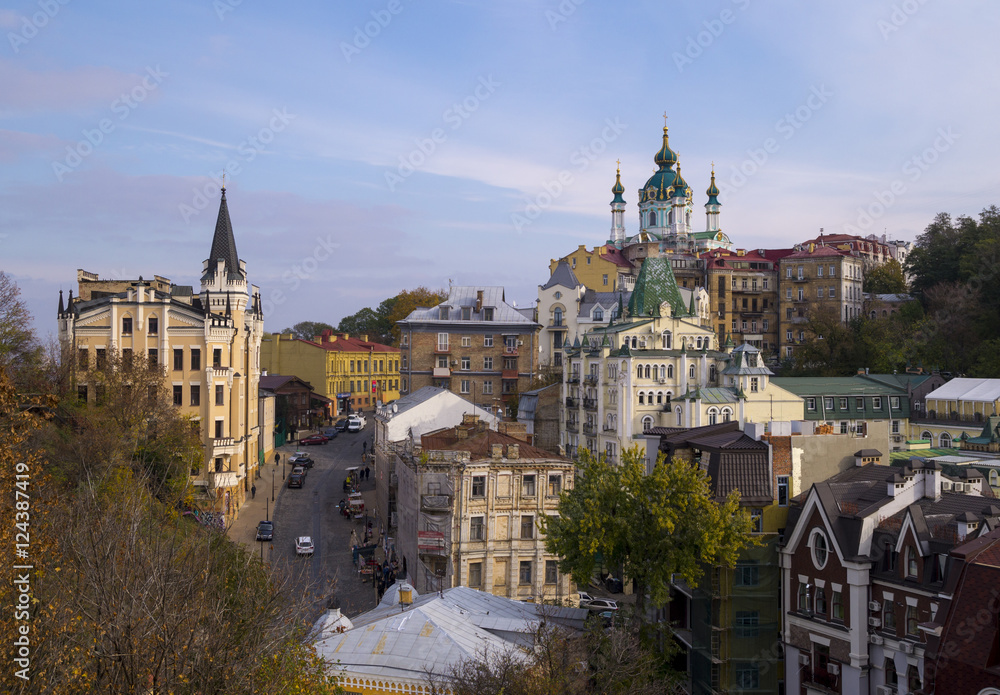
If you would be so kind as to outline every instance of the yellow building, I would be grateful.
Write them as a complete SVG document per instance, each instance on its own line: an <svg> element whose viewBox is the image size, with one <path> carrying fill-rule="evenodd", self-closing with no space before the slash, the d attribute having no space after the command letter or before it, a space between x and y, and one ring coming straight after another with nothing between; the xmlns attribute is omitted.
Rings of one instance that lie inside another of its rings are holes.
<svg viewBox="0 0 1000 695"><path fill-rule="evenodd" d="M261 361L264 369L273 374L295 375L311 384L315 390L335 403L335 411L331 416L353 411L372 409L378 404L397 400L400 395L400 349L367 340L367 336L352 337L347 334L325 331L310 341L274 334L264 336L261 345Z"/></svg>
<svg viewBox="0 0 1000 695"><path fill-rule="evenodd" d="M595 246L592 251L588 251L585 245L580 245L577 250L559 259L551 259L550 264L550 274L554 272L560 261L567 261L581 285L599 292L612 292L619 288L630 290L634 282L633 264L626 259L620 250L610 243L603 246Z"/></svg>
<svg viewBox="0 0 1000 695"><path fill-rule="evenodd" d="M60 343L74 355L75 377L80 397L92 403L97 397L96 387L88 390L87 371L115 351L124 359L144 357L164 368L178 410L199 423L205 453L202 467L192 471L191 483L199 490L196 501L204 511L215 513L220 524L235 516L255 477L260 461L260 451L272 448L262 441L258 409L259 347L264 328L259 288L247 284L246 263L238 258L224 187L209 259L204 260L200 294L155 275L153 282L139 280L102 280L87 271L78 271L79 297L75 300L70 292L68 305L64 309L61 294L58 320Z"/></svg>

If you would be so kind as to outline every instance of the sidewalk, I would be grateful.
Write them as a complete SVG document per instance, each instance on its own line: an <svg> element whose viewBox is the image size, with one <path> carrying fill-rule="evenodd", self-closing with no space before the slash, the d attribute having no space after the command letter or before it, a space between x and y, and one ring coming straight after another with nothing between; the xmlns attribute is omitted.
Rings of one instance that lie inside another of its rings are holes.
<svg viewBox="0 0 1000 695"><path fill-rule="evenodd" d="M252 483L256 484L257 491L255 497L248 494L243 505L239 510L239 515L227 530L227 535L231 540L243 543L253 550L256 550L256 529L259 521L273 517L275 505L280 501L280 497L285 489L281 477L282 473L281 464L275 465L272 458L270 462L260 468L261 477ZM277 450L284 460L293 453L282 447ZM274 481L274 492L275 502L271 502L272 486L272 474L276 470Z"/></svg>

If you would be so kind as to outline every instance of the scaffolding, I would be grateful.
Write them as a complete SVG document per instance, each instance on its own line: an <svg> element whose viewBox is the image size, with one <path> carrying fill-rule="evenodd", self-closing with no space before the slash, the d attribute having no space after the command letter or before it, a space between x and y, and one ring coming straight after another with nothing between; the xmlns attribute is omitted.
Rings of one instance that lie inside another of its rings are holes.
<svg viewBox="0 0 1000 695"><path fill-rule="evenodd" d="M744 550L735 569L715 567L706 570L698 587L692 593L690 616L692 646L690 657L692 694L748 693L778 693L778 681L783 679L783 659L780 635L781 597L776 535L770 534L763 545Z"/></svg>

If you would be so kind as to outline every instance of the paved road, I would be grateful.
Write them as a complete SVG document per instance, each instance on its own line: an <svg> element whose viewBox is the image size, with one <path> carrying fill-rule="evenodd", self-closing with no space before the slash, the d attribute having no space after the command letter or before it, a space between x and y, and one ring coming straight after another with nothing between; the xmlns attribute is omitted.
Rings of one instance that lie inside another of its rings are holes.
<svg viewBox="0 0 1000 695"><path fill-rule="evenodd" d="M278 449L283 461L296 450L306 451L316 464L309 470L303 487L289 489L282 479L282 466L266 465L257 484L257 496L244 505L237 520L229 530L231 539L245 543L271 563L286 576L293 590L307 592L315 598L315 611L317 615L328 606L338 606L350 618L376 606L375 589L370 581L362 581L352 565L351 531L355 530L358 538L363 538L364 520L348 520L339 514L338 502L346 496L342 488L348 467L361 465L363 442L367 440L370 451L373 428L370 424L362 433L343 433L325 445L299 447L293 444ZM257 521L265 518L266 511L276 524L272 543L257 543L254 538ZM312 557L298 557L295 552L295 538L304 534L312 537L316 549ZM374 506L375 478L371 478L360 485L370 514ZM270 503L273 476L275 504ZM290 468L285 466L286 477Z"/></svg>

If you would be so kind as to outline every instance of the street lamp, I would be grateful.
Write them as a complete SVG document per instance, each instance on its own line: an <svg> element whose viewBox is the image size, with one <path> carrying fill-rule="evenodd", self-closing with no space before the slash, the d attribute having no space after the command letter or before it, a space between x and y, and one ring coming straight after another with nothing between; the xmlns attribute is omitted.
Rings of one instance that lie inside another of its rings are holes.
<svg viewBox="0 0 1000 695"><path fill-rule="evenodd" d="M275 471L272 471L272 496L271 501L274 501L275 487Z"/></svg>

